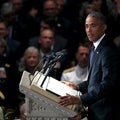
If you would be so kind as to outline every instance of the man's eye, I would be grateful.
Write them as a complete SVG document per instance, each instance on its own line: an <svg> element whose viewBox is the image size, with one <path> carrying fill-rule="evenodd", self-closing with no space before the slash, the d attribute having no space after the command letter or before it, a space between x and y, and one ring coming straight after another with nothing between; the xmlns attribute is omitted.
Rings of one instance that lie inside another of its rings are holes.
<svg viewBox="0 0 120 120"><path fill-rule="evenodd" d="M96 25L94 24L92 24L91 27L96 27Z"/></svg>

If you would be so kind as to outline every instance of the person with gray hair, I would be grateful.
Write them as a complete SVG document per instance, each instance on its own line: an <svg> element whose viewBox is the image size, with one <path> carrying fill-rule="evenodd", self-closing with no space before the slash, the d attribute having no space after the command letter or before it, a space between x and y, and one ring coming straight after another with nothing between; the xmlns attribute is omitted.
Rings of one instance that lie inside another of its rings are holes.
<svg viewBox="0 0 120 120"><path fill-rule="evenodd" d="M13 14L15 11L12 3L8 2L6 2L2 4L1 11L1 16L8 15L9 14Z"/></svg>
<svg viewBox="0 0 120 120"><path fill-rule="evenodd" d="M111 42L107 37L106 31L107 27L105 20L103 16L100 12L92 12L86 17L85 24L86 33L89 40L90 41L92 42L94 47L93 51L91 51L90 56L91 59L91 53L93 53L92 56L92 60L90 65L89 66L89 72L87 81L85 81L79 84L76 88L76 89L81 91L82 93L83 94L78 97L74 96L72 96L68 94L65 96L60 97L60 99L59 103L64 106L66 106L76 104L81 104L85 107L88 107L88 120L120 120L120 94L117 92L120 91L120 64L120 55L118 50L114 44L112 40Z"/></svg>
<svg viewBox="0 0 120 120"><path fill-rule="evenodd" d="M21 58L19 64L19 75L20 79L19 77L20 80L23 73L23 71L26 71L32 74L36 71L34 70L37 70L37 67L40 71L40 66L39 64L41 59L40 56L39 50L35 47L33 46L29 46L24 52L24 54ZM26 104L25 101L25 96L24 94L20 92L19 95L19 105L20 107L18 112L19 112L21 119L21 120L25 119L25 115L23 113L24 110L25 112L26 108L24 104ZM41 63L41 67L42 69L42 65Z"/></svg>
<svg viewBox="0 0 120 120"><path fill-rule="evenodd" d="M25 51L23 56L20 61L19 66L19 71L23 72L25 70L31 73L35 71L34 70L39 63L40 61L40 55L39 50L35 47L31 46L29 47L25 50Z"/></svg>

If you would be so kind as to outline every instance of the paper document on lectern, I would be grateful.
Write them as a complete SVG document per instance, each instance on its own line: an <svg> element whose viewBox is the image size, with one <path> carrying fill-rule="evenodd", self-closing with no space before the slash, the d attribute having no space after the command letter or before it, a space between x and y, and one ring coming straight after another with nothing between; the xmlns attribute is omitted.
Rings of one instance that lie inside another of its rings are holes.
<svg viewBox="0 0 120 120"><path fill-rule="evenodd" d="M57 102L58 102L58 96L66 96L64 95L68 94L76 96L80 93L79 92L75 90L61 82L51 77L47 76L42 87L41 86L42 83L45 77L43 74L39 73L38 73L34 75L34 77L33 81L31 85L31 89L35 91L40 93L41 94L42 94L51 99Z"/></svg>

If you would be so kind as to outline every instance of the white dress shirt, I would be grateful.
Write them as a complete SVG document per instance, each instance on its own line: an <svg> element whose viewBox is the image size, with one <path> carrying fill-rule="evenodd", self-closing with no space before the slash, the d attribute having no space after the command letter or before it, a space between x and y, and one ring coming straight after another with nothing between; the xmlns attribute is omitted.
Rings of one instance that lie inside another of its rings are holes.
<svg viewBox="0 0 120 120"><path fill-rule="evenodd" d="M75 84L78 84L82 82L87 80L88 74L88 67L84 68L82 68L77 65L77 67L76 65L72 71L64 72L62 73L61 80L63 80L71 82Z"/></svg>

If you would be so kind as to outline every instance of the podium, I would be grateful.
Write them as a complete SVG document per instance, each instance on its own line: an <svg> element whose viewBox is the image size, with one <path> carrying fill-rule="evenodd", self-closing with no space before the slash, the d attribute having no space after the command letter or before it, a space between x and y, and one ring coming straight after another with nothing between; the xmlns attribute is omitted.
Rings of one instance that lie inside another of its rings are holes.
<svg viewBox="0 0 120 120"><path fill-rule="evenodd" d="M22 75L21 80L19 86L20 91L24 94L25 94L26 100L27 111L26 112L27 116L27 120L62 120L70 118L76 116L77 114L74 110L74 105L72 106L64 107L59 104L58 105L59 98L57 97L63 94L63 95L69 92L71 93L68 93L72 95L76 95L80 94L76 91L57 80L51 77L48 77L44 80L45 77L43 74L37 71L34 75L31 75L29 72L25 71L24 71ZM53 85L53 83L55 83L58 85ZM43 84L42 88L41 85L41 84ZM44 81L44 85L43 82L43 80ZM56 87L55 89L53 88Z"/></svg>

